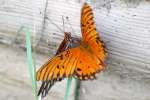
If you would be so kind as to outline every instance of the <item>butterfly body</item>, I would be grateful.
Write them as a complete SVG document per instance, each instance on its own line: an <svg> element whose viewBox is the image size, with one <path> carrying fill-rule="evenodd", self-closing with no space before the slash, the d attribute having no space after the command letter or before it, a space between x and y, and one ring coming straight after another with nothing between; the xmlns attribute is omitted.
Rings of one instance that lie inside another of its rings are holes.
<svg viewBox="0 0 150 100"><path fill-rule="evenodd" d="M47 94L52 85L58 80L60 80L66 77L70 77L72 76L76 77L81 80L94 79L96 73L102 71L104 68L105 53L104 46L103 42L100 39L96 30L96 28L94 22L92 9L90 7L87 3L85 3L82 8L81 13L81 27L82 37L80 41L78 41L79 43L80 44L72 48L68 48L68 43L69 45L70 41L71 38L69 34L66 34L64 39L59 48L58 51L54 57L46 62L38 71L37 74L37 80L41 80L44 81L39 91L39 94L42 94L43 97Z"/></svg>
<svg viewBox="0 0 150 100"><path fill-rule="evenodd" d="M89 44L83 41L81 42L80 43L80 48L88 50L89 52L92 51L92 48L88 45Z"/></svg>
<svg viewBox="0 0 150 100"><path fill-rule="evenodd" d="M71 37L71 34L68 32L64 32L64 39L60 45L56 53L56 55L60 53L61 52L66 50L66 47L67 49L69 45L71 40L70 41Z"/></svg>

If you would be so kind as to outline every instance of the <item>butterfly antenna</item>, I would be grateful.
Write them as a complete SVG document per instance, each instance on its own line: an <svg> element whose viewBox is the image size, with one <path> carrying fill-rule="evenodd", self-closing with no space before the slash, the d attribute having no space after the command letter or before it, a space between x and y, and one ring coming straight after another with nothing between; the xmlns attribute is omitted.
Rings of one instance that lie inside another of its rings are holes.
<svg viewBox="0 0 150 100"><path fill-rule="evenodd" d="M71 24L69 20L69 17L67 15L66 19L69 25L72 30L72 33L75 33L75 30L73 29Z"/></svg>
<svg viewBox="0 0 150 100"><path fill-rule="evenodd" d="M64 16L62 16L63 26L63 30L65 33L65 27Z"/></svg>
<svg viewBox="0 0 150 100"><path fill-rule="evenodd" d="M56 26L63 34L65 32L55 23L49 18L47 18L50 22Z"/></svg>

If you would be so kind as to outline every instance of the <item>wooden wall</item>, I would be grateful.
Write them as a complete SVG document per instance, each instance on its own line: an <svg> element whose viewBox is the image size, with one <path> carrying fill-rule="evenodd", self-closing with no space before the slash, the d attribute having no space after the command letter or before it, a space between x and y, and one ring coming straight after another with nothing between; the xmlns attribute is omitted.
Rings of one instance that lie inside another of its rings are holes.
<svg viewBox="0 0 150 100"><path fill-rule="evenodd" d="M105 71L99 74L97 80L91 81L82 82L80 90L80 100L138 100L150 100L149 92L150 94L150 49L150 2L147 0L106 0L98 1L100 0L95 0L91 5L94 10L95 17L95 21L96 25L101 37L105 43L108 54L106 62L107 67ZM71 31L73 36L81 36L80 31L80 9L83 3L78 0L42 0L44 1L38 0L0 0L0 42L12 45L12 44L19 45L24 48L24 34L28 27L31 31L32 35L33 45L41 52L47 52L51 51L51 54L54 53L58 45L63 38L63 34L56 26L56 24L59 28L63 29L62 20L62 16L69 17L69 21L65 20L65 31ZM69 23L70 21L73 31L70 27ZM19 31L22 35L17 35ZM20 42L15 42L20 40Z"/></svg>

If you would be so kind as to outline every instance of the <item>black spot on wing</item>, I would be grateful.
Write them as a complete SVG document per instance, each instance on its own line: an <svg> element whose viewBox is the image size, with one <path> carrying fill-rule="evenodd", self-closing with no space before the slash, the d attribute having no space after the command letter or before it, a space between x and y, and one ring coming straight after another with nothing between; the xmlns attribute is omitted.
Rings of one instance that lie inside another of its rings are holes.
<svg viewBox="0 0 150 100"><path fill-rule="evenodd" d="M86 27L84 26L86 25L82 24L81 23L82 27Z"/></svg>
<svg viewBox="0 0 150 100"><path fill-rule="evenodd" d="M59 69L59 65L57 65L58 70Z"/></svg>
<svg viewBox="0 0 150 100"><path fill-rule="evenodd" d="M64 69L64 66L61 67Z"/></svg>
<svg viewBox="0 0 150 100"><path fill-rule="evenodd" d="M77 68L77 71L81 71L81 69L79 68Z"/></svg>
<svg viewBox="0 0 150 100"><path fill-rule="evenodd" d="M57 57L60 57L61 60L63 60L63 55L62 54Z"/></svg>
<svg viewBox="0 0 150 100"><path fill-rule="evenodd" d="M57 73L57 77L61 76L60 75L60 73Z"/></svg>

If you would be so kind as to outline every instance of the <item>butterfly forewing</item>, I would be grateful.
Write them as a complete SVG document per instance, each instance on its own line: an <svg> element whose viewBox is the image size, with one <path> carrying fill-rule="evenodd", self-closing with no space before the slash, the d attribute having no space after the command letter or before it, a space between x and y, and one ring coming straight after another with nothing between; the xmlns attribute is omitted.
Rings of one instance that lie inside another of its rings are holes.
<svg viewBox="0 0 150 100"><path fill-rule="evenodd" d="M60 65L60 70L58 70L59 67L57 66L57 69L56 67L57 63L59 63L57 59L54 60L56 61L53 61L54 58L51 59L41 67L37 73L37 80L42 80L42 84L39 90L38 95L42 94L40 95L43 97L45 97L48 93L48 92L53 85L54 85L56 81L59 81L63 79L64 76L65 78L65 74L64 74L66 69L65 68L64 66L68 66L66 65L69 61L70 58L71 60L71 56L68 60L66 60L62 63ZM70 40L72 40L70 33L66 32L64 32L64 38L59 47L56 53L56 55L57 55L62 52L69 48L70 44ZM53 73L49 73L53 71L55 73L51 74ZM51 65L49 65L51 61L52 62L54 63L51 63ZM49 66L54 66L52 67L47 67ZM62 56L60 56L61 58L62 60Z"/></svg>
<svg viewBox="0 0 150 100"><path fill-rule="evenodd" d="M81 13L82 11L81 16L81 28L83 39L83 41L87 43L90 48L91 48L93 52L93 56L94 55L100 60L100 64L104 64L103 63L105 59L105 54L104 45L102 41L98 36L98 31L97 33L96 28L94 22L94 17L91 7L86 3L84 3L83 7Z"/></svg>
<svg viewBox="0 0 150 100"><path fill-rule="evenodd" d="M86 2L83 6L83 7L81 11L81 29L83 40L87 42L91 40L89 39L93 37L97 38L97 34L94 22L94 16L91 8Z"/></svg>
<svg viewBox="0 0 150 100"><path fill-rule="evenodd" d="M68 50L63 52L59 54L54 57L53 58L53 59L48 61L47 63L43 65L41 69L38 70L37 75L37 80L51 80L59 78L63 78L63 76L69 77L68 76L73 74L73 71L72 71L75 67L75 66L77 59L78 57L79 59L79 53L77 52L79 48L74 48L72 49L68 49Z"/></svg>

